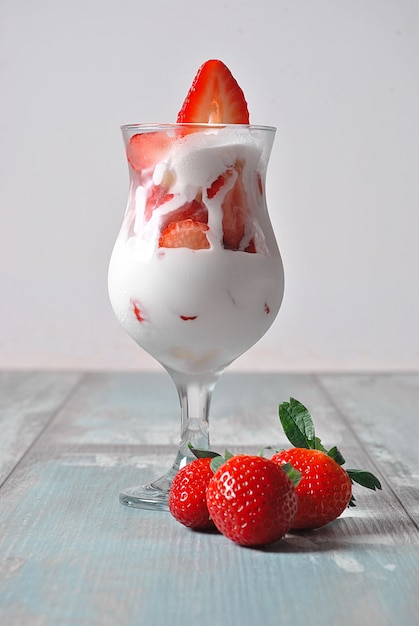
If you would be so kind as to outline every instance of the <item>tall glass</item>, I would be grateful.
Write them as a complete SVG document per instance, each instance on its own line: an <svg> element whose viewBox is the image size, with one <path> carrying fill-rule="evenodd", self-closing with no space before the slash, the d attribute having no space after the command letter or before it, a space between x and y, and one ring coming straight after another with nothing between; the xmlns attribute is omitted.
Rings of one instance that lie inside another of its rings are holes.
<svg viewBox="0 0 419 626"><path fill-rule="evenodd" d="M265 184L267 166L275 134L275 128L248 125L170 124L166 125L128 125L121 128L129 166L130 185L126 213L112 253L109 269L109 295L115 315L128 334L164 367L173 380L179 395L181 420L179 449L172 466L165 475L148 484L129 488L119 496L122 503L139 508L166 509L171 481L178 470L194 458L188 446L209 449L209 409L213 390L224 369L260 339L272 324L280 308L284 286L283 266L266 205Z"/></svg>

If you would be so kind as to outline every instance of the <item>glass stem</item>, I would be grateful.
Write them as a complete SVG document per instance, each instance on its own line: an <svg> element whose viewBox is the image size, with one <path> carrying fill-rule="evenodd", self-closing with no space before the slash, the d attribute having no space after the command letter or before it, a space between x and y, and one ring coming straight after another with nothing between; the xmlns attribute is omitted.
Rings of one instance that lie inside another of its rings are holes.
<svg viewBox="0 0 419 626"><path fill-rule="evenodd" d="M195 457L189 448L189 444L196 448L208 450L210 445L209 430L209 412L213 391L220 375L220 373L197 375L184 374L171 371L170 374L176 386L179 398L181 410L181 426L180 441L177 462L180 468Z"/></svg>
<svg viewBox="0 0 419 626"><path fill-rule="evenodd" d="M197 375L185 374L166 368L176 386L181 406L181 428L179 448L173 465L165 475L151 483L151 487L168 493L172 481L177 472L188 463L196 458L189 448L189 444L198 449L209 450L210 443L209 434L209 412L213 391L222 371Z"/></svg>

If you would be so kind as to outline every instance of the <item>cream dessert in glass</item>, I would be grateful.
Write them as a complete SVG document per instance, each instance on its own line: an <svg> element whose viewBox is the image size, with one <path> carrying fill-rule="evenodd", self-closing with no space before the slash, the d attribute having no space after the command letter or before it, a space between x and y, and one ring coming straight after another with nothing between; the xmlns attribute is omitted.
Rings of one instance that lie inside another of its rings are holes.
<svg viewBox="0 0 419 626"><path fill-rule="evenodd" d="M122 126L122 132L129 166L130 184L126 213L114 247L109 267L109 295L115 315L128 334L167 370L178 390L181 410L181 428L179 449L173 465L165 475L149 484L126 489L120 496L121 502L138 508L167 509L167 500L171 482L178 469L195 457L189 447L209 449L209 408L214 387L224 369L259 340L272 324L280 308L284 287L283 266L266 205L265 184L266 172L275 133L275 128L235 122L244 119L243 103L230 122L228 113L243 95L227 68L219 61L210 61L202 66L194 82L191 99L187 98L176 124L137 124ZM209 93L211 103L222 101L224 108L221 121L196 122L196 103L202 108ZM228 87L229 100L219 88L220 83ZM218 81L216 96L211 81L215 75ZM231 78L234 89L229 91Z"/></svg>

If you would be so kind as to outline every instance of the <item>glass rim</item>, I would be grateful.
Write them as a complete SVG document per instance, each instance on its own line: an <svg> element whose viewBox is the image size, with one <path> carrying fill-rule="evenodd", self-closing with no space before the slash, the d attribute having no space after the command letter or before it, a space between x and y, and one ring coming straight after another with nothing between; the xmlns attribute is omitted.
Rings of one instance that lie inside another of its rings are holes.
<svg viewBox="0 0 419 626"><path fill-rule="evenodd" d="M168 130L179 128L185 128L189 127L207 129L220 129L224 128L233 129L247 129L251 130L276 132L277 128L273 126L267 125L243 124L225 124L219 123L215 124L211 123L178 123L135 123L120 125L121 131L134 131L134 130L146 132L152 132Z"/></svg>

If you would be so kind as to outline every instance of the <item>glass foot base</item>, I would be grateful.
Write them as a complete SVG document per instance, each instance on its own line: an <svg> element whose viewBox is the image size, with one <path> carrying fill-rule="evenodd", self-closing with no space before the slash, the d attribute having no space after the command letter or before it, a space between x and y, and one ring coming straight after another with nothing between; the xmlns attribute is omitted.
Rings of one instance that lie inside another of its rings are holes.
<svg viewBox="0 0 419 626"><path fill-rule="evenodd" d="M166 491L151 483L145 485L126 489L120 494L119 499L121 503L130 507L143 509L168 511L168 490Z"/></svg>
<svg viewBox="0 0 419 626"><path fill-rule="evenodd" d="M188 463L196 459L196 458L189 448L189 442L193 443L196 448L209 450L208 426L208 422L192 418L188 420L188 426L184 429L179 449L172 467L161 477L147 484L126 489L121 493L119 499L121 503L130 507L141 509L169 511L168 503L170 488L173 480L178 471Z"/></svg>
<svg viewBox="0 0 419 626"><path fill-rule="evenodd" d="M174 477L180 468L192 459L179 453L171 469L161 477L147 484L139 486L127 488L120 495L119 499L122 504L135 508L153 510L160 510L169 511L168 502L170 487Z"/></svg>

